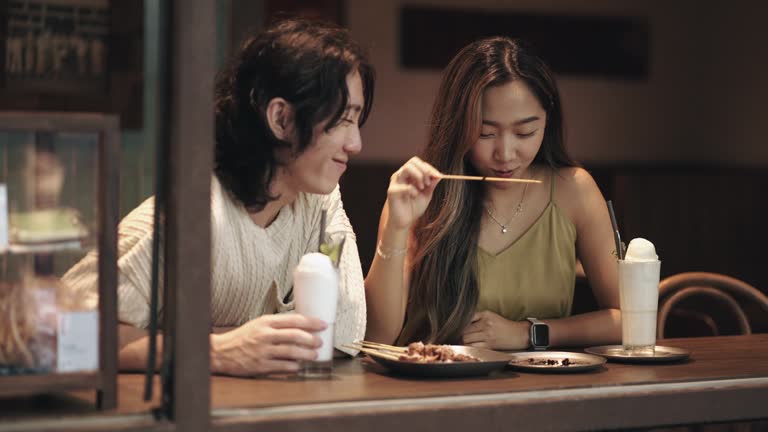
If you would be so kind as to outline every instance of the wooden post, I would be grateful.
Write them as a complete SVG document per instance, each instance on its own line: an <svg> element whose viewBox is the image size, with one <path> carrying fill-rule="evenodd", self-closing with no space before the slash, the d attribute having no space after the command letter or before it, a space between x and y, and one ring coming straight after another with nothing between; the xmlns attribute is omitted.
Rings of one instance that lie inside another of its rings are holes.
<svg viewBox="0 0 768 432"><path fill-rule="evenodd" d="M161 9L166 8L160 17L166 17L161 27L167 38L167 52L159 51L168 62L164 72L165 81L158 89L165 93L167 104L161 104L158 111L163 121L157 125L168 129L160 135L159 146L169 145L163 171L156 174L164 176L166 204L165 232L166 250L165 254L164 353L170 356L170 373L164 389L163 409L180 431L208 431L210 422L209 336L210 324L210 192L213 158L213 81L215 70L215 2L207 0L162 1Z"/></svg>

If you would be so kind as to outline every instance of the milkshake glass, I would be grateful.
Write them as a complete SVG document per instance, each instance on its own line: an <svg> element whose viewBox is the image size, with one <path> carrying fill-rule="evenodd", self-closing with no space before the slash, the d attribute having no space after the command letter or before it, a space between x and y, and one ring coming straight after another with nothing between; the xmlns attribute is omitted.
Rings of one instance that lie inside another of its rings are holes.
<svg viewBox="0 0 768 432"><path fill-rule="evenodd" d="M633 355L653 355L656 338L657 313L660 272L660 262L656 254L654 245L646 239L636 238L630 242L624 260L618 260L618 269L622 326L622 343L624 350Z"/></svg>
<svg viewBox="0 0 768 432"><path fill-rule="evenodd" d="M330 377L332 369L333 348L334 348L333 338L339 287L339 278L338 271L328 256L321 253L311 253L303 256L294 272L294 292L296 312L305 316L318 318L326 322L329 326L324 330L316 333L322 341L322 345L317 349L317 360L301 362L299 374L306 377L319 378Z"/></svg>

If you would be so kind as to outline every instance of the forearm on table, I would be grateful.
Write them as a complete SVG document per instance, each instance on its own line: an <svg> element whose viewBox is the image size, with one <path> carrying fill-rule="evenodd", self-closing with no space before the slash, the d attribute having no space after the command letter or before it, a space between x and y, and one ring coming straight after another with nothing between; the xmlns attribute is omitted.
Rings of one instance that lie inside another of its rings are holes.
<svg viewBox="0 0 768 432"><path fill-rule="evenodd" d="M147 330L138 328L128 324L120 324L119 329L119 369L125 371L142 371L146 369L149 346L149 338ZM163 336L159 330L156 339L156 369L159 369L161 364L163 347ZM215 334L222 334L237 328L235 327L214 327L212 333Z"/></svg>
<svg viewBox="0 0 768 432"><path fill-rule="evenodd" d="M147 366L149 342L148 331L126 324L119 324L119 353L118 355L119 369L123 371L138 371L145 370ZM158 333L156 340L157 351L156 358L156 368L160 367L162 356L162 335Z"/></svg>
<svg viewBox="0 0 768 432"><path fill-rule="evenodd" d="M365 280L366 298L368 315L366 333L366 339L384 343L393 343L400 332L404 318L407 298L407 289L404 275L405 269L405 250L407 246L408 230L392 230L384 228L381 232L380 240L381 250L389 256L385 258L376 253L369 271Z"/></svg>
<svg viewBox="0 0 768 432"><path fill-rule="evenodd" d="M605 309L597 311L590 312L559 319L549 319L543 320L549 325L550 333L550 346L556 347L605 345L620 343L621 339L621 315L619 309Z"/></svg>

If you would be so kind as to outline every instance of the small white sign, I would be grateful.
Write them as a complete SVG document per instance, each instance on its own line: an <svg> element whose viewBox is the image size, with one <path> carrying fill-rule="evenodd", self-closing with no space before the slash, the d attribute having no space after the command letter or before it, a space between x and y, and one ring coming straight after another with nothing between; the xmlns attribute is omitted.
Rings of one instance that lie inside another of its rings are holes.
<svg viewBox="0 0 768 432"><path fill-rule="evenodd" d="M97 311L79 311L77 312L60 312L58 319L57 358L57 372L68 372L91 371L99 368L98 347L98 336L99 332Z"/></svg>
<svg viewBox="0 0 768 432"><path fill-rule="evenodd" d="M7 249L9 244L9 236L8 215L8 211L7 188L6 184L0 184L0 251L3 251Z"/></svg>

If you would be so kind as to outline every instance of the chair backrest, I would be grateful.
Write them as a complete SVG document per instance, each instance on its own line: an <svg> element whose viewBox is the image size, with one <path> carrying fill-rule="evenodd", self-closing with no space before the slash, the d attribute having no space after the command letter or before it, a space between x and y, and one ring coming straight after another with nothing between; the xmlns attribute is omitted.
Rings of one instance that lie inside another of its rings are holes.
<svg viewBox="0 0 768 432"><path fill-rule="evenodd" d="M738 279L721 274L704 272L687 272L668 277L660 282L659 291L659 307L657 327L657 338L664 338L666 320L676 311L680 311L679 315L686 315L695 317L703 321L715 335L719 333L717 325L711 317L698 311L680 310L677 306L681 300L694 296L706 296L716 300L734 315L741 334L751 334L751 327L747 316L736 298L750 301L760 306L764 311L768 313L768 297L754 287Z"/></svg>

